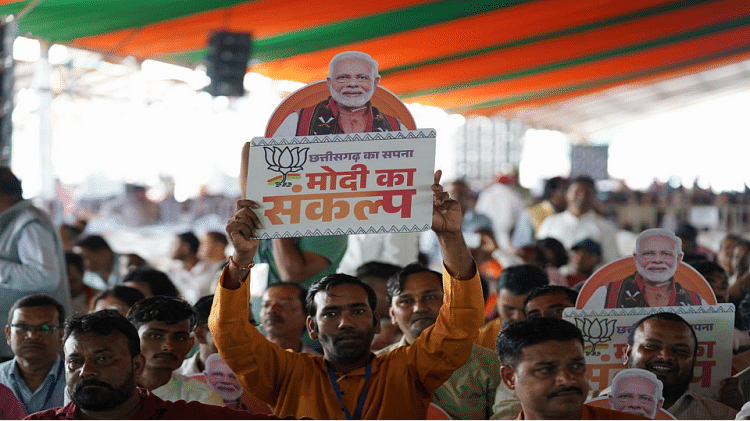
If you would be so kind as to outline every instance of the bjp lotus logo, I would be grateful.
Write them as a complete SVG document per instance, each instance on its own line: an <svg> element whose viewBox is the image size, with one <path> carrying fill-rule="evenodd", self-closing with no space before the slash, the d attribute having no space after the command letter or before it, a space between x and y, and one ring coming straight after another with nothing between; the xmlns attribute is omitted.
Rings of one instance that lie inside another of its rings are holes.
<svg viewBox="0 0 750 421"><path fill-rule="evenodd" d="M611 341L611 338L615 331L616 319L587 319L576 318L575 321L577 327L582 331L584 342L584 348L591 347L590 351L586 353L589 355L600 355L600 352L597 351L597 347Z"/></svg>
<svg viewBox="0 0 750 421"><path fill-rule="evenodd" d="M273 181L278 186L288 187L292 183L287 183L287 177L294 174L291 173L302 170L307 159L307 155L309 148L304 148L296 147L292 148L286 147L282 148L276 147L264 147L265 153L265 159L269 170L276 172L281 173L281 176L273 178L269 182ZM299 178L298 174L295 178ZM280 178L280 182L276 180Z"/></svg>

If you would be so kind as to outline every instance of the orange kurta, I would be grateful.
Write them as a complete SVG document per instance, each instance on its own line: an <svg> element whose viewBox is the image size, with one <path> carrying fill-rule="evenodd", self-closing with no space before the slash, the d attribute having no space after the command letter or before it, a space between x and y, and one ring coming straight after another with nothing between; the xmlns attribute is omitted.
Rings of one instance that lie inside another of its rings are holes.
<svg viewBox="0 0 750 421"><path fill-rule="evenodd" d="M496 350L496 340L497 336L502 329L502 320L498 317L488 322L480 328L478 335L475 341L476 344L480 345L492 350Z"/></svg>
<svg viewBox="0 0 750 421"><path fill-rule="evenodd" d="M436 323L425 330L413 344L372 360L372 370L361 419L425 419L434 391L470 358L473 343L483 319L483 301L478 273L469 280L455 280L443 270L444 302ZM324 358L283 350L263 337L257 329L248 323L249 281L236 290L222 288L221 281L217 287L209 323L213 339L223 359L232 369L245 389L271 406L275 414L280 416L309 417L315 419L345 419L344 414L331 385ZM360 368L344 375L336 372L345 405L353 412L364 386L365 368Z"/></svg>

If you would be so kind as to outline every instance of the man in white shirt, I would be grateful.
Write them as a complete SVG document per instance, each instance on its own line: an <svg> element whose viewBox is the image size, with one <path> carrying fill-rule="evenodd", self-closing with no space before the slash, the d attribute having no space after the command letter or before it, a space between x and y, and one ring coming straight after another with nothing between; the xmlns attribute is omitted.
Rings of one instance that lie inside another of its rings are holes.
<svg viewBox="0 0 750 421"><path fill-rule="evenodd" d="M191 303L197 302L200 297L214 293L218 272L222 265L198 258L198 252L200 245L200 240L191 232L186 232L176 235L173 243L172 252L173 264L165 271L180 292L181 296Z"/></svg>
<svg viewBox="0 0 750 421"><path fill-rule="evenodd" d="M566 193L568 207L565 211L551 216L545 219L536 235L538 239L552 237L557 239L569 250L579 241L588 238L600 244L602 251L602 261L605 265L621 257L616 240L617 229L613 223L598 214L595 209L596 193L594 180L586 176L580 176L571 181Z"/></svg>
<svg viewBox="0 0 750 421"><path fill-rule="evenodd" d="M141 353L145 358L145 365L141 374L137 380L137 385L149 390L155 395L165 400L174 401L180 400L195 401L222 406L224 403L220 396L208 386L198 380L174 373L181 365L194 343L191 333L196 321L195 313L190 305L183 300L171 297L157 296L140 300L128 311L128 320L137 328L140 339Z"/></svg>

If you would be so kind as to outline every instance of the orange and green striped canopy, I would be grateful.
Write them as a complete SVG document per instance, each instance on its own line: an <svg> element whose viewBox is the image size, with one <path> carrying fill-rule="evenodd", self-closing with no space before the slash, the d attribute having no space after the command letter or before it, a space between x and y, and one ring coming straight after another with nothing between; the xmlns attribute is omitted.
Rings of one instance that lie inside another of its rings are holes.
<svg viewBox="0 0 750 421"><path fill-rule="evenodd" d="M468 115L512 114L518 110L554 103L625 84L649 83L750 59L750 0L381 0L372 2L315 0L48 0L37 2L0 0L0 14L16 14L30 4L30 11L19 20L20 34L108 54L194 65L204 60L209 34L216 29L253 33L254 50L249 69L273 78L293 80L307 83L325 78L329 59L338 52L349 50L365 51L380 63L381 84L406 101L414 101Z"/></svg>

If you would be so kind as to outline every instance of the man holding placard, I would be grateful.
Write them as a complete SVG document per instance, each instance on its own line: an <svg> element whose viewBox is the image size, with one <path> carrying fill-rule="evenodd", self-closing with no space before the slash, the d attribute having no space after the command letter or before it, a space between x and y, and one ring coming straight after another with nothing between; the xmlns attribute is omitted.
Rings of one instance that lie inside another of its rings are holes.
<svg viewBox="0 0 750 421"><path fill-rule="evenodd" d="M652 372L663 384L663 407L678 419L733 419L737 411L728 406L690 391L689 386L693 378L693 374L698 347L698 341L692 326L676 313L656 313L643 318L634 325L629 335L625 363L628 368L640 368Z"/></svg>
<svg viewBox="0 0 750 421"><path fill-rule="evenodd" d="M252 201L239 201L236 215L226 226L235 250L232 262L223 272L216 294L209 325L219 352L246 389L271 406L275 414L318 419L337 419L345 415L351 419L425 419L434 392L457 368L466 363L483 317L483 303L478 272L462 236L460 207L439 185L441 171L434 176L432 224L443 250L445 303L440 309L436 323L410 345L381 357L374 356L368 349L374 334L380 330L379 316L375 310L375 292L357 278L341 274L329 276L314 284L307 298L308 315L307 324L312 337L320 339L325 357L286 352L268 342L247 320L248 281L257 245L258 230L263 227L254 211L260 205Z"/></svg>

